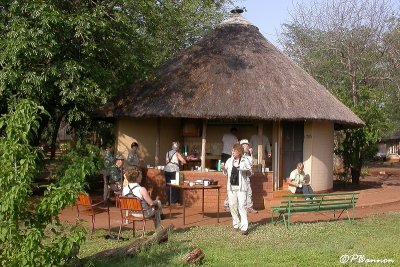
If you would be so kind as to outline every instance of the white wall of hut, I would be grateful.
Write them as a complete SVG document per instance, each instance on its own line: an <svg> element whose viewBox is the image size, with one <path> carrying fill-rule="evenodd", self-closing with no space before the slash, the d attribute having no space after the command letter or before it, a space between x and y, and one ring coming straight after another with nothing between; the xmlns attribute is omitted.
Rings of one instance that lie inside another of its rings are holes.
<svg viewBox="0 0 400 267"><path fill-rule="evenodd" d="M305 173L310 175L311 184L315 192L316 191L327 191L333 189L333 158L334 144L333 140L334 132L334 126L332 122L305 122L304 129L304 140L303 153L304 169Z"/></svg>

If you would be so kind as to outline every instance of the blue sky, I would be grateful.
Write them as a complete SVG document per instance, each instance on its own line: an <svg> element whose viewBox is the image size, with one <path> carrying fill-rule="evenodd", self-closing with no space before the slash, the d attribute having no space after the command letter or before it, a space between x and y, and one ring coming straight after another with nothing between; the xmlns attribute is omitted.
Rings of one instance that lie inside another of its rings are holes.
<svg viewBox="0 0 400 267"><path fill-rule="evenodd" d="M290 16L289 11L293 10L295 3L307 3L309 0L232 0L232 9L236 6L241 7L245 7L247 11L241 14L254 25L258 27L261 33L272 43L279 48L278 41L278 36L277 32L280 33L282 24L291 20ZM390 0L392 6L397 8L398 12L400 9L400 0Z"/></svg>
<svg viewBox="0 0 400 267"><path fill-rule="evenodd" d="M278 37L277 32L281 32L281 24L290 20L289 11L293 9L293 3L299 2L297 0L238 0L233 2L235 6L241 7L245 7L247 11L241 14L254 25L258 27L261 33L271 42L276 46L278 46L277 41Z"/></svg>

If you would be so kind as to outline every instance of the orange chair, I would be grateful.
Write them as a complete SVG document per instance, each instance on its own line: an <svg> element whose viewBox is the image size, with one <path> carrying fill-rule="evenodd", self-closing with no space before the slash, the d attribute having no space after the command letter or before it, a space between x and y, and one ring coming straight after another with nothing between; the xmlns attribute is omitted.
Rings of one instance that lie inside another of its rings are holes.
<svg viewBox="0 0 400 267"><path fill-rule="evenodd" d="M119 199L119 204L121 216L121 223L118 234L118 239L119 241L121 230L123 225L126 225L132 223L132 226L133 236L135 236L135 222L137 221L141 221L143 226L142 229L142 236L143 238L145 233L146 221L150 218L146 218L141 204L141 200L139 198L135 197L124 197L120 196ZM132 213L134 213L138 215L139 216L133 216Z"/></svg>
<svg viewBox="0 0 400 267"><path fill-rule="evenodd" d="M109 210L108 201L102 201L97 203L93 203L92 199L88 194L84 193L78 193L78 198L75 203L75 205L77 209L78 217L82 214L89 216L91 216L92 220L91 236L92 235L93 235L94 230L95 216L98 214L102 213L107 212L108 216L108 223L109 233L111 233L110 220L110 214ZM102 205L106 205L106 208L102 207L99 206Z"/></svg>
<svg viewBox="0 0 400 267"><path fill-rule="evenodd" d="M119 206L119 201L120 203L119 199L121 196L121 191L113 191L115 196L115 205L117 209Z"/></svg>

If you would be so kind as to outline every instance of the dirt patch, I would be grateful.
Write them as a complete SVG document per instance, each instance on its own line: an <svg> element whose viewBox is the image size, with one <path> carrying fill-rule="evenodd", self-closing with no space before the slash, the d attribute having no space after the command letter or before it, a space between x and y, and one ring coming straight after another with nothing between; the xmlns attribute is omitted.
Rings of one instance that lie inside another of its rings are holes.
<svg viewBox="0 0 400 267"><path fill-rule="evenodd" d="M400 212L400 201L395 201L397 202L392 202L388 203L375 205L363 207L357 207L356 210L356 217L361 217L361 218L365 217L369 217L375 214L383 214L389 212Z"/></svg>
<svg viewBox="0 0 400 267"><path fill-rule="evenodd" d="M359 185L349 185L349 187L355 191L360 191L360 198L356 210L356 217L368 217L372 214L380 213L384 213L392 211L400 212L400 163L391 163L385 162L383 163L374 163L370 164L366 167L368 171L366 175L361 179Z"/></svg>

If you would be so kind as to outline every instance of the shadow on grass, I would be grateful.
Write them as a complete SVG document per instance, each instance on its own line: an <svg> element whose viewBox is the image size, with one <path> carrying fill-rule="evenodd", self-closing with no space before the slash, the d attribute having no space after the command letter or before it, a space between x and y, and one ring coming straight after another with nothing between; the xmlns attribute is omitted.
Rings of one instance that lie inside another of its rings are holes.
<svg viewBox="0 0 400 267"><path fill-rule="evenodd" d="M327 217L324 219L320 218L316 218L316 220L309 221L309 220L305 221L298 219L295 220L290 222L289 229L292 227L296 227L298 225L304 224L308 225L312 225L320 223L333 222L340 222L345 221L349 223L351 225L347 217L342 217L338 219L337 218L333 218L328 215L324 215ZM266 224L275 227L281 227L285 228L284 222L280 221L277 224L276 221L277 217L278 216L274 217L274 223L271 222L271 219L261 220L256 222L249 225L249 233L258 229L266 226ZM361 217L355 217L353 220L353 225L359 220L364 219Z"/></svg>

